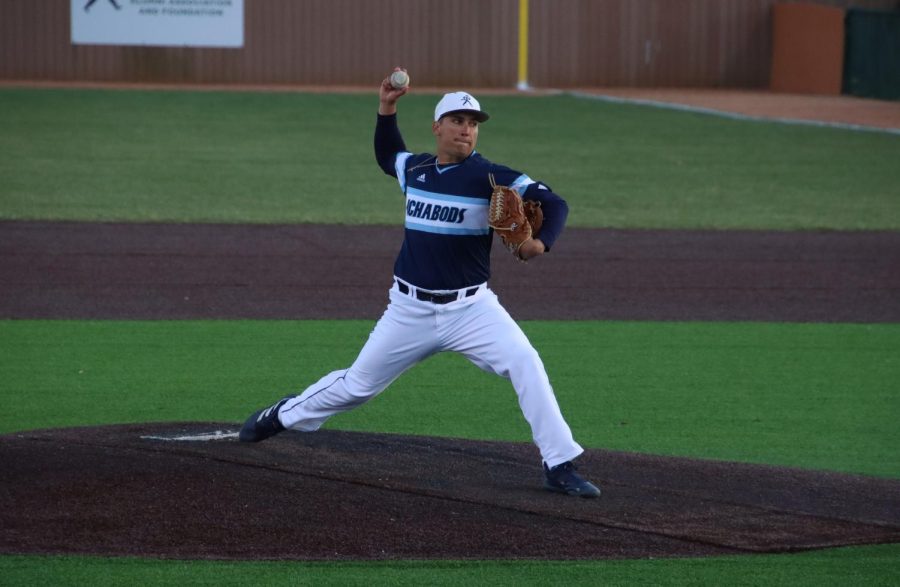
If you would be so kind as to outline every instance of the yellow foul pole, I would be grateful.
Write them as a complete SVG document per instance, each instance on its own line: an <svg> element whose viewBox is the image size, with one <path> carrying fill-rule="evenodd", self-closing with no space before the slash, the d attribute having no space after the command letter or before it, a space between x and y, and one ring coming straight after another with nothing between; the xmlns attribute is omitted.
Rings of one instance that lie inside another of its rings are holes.
<svg viewBox="0 0 900 587"><path fill-rule="evenodd" d="M518 37L519 41L518 50L518 81L517 88L520 90L529 90L528 77L528 42L529 0L519 0L519 33Z"/></svg>

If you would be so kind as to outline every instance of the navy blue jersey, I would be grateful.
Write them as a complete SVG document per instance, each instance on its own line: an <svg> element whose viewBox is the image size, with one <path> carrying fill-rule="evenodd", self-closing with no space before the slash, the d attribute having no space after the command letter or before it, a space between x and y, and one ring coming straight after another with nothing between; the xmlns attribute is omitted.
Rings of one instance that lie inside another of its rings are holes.
<svg viewBox="0 0 900 587"><path fill-rule="evenodd" d="M541 201L544 214L544 224L539 236L548 250L563 228L568 210L566 203L544 184L533 180L525 174L502 165L494 164L475 152L459 164L439 165L434 154L411 154L406 149L396 124L396 115L379 116L375 140L376 158L384 172L396 178L405 197L405 236L394 266L396 276L418 287L431 290L455 290L486 282L490 276L490 255L493 233L488 224L488 210L492 189L489 176L493 175L498 184L510 186L524 197Z"/></svg>

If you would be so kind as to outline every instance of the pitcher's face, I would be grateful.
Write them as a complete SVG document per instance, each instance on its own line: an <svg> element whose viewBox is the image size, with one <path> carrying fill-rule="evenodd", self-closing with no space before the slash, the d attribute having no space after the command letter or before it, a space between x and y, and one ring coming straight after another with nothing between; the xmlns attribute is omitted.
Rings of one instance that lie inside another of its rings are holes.
<svg viewBox="0 0 900 587"><path fill-rule="evenodd" d="M478 137L479 124L473 115L466 112L452 112L442 117L439 121L433 123L433 133L436 138L437 146L438 163L457 163L468 157L475 149Z"/></svg>

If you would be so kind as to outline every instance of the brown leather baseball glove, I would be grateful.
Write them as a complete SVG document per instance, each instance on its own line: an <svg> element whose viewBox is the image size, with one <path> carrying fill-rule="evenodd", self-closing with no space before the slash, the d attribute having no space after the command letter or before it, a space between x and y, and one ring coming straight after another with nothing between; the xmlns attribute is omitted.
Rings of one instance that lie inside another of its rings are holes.
<svg viewBox="0 0 900 587"><path fill-rule="evenodd" d="M489 180L493 189L489 209L489 225L500 237L505 247L517 257L521 258L518 254L519 248L526 242L532 238L532 228L526 217L523 201L517 192L507 186L498 185L491 173Z"/></svg>
<svg viewBox="0 0 900 587"><path fill-rule="evenodd" d="M525 200L523 204L525 217L531 226L532 235L533 239L538 237L543 221L543 213L540 202L535 200Z"/></svg>

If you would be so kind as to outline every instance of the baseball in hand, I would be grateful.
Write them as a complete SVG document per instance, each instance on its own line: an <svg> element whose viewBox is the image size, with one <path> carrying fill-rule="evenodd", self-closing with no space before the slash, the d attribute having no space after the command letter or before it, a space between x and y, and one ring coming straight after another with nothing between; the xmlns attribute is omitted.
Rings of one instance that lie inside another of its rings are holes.
<svg viewBox="0 0 900 587"><path fill-rule="evenodd" d="M392 87L396 89L401 89L406 87L409 83L409 77L407 73L403 71L394 71L390 77L390 82Z"/></svg>

